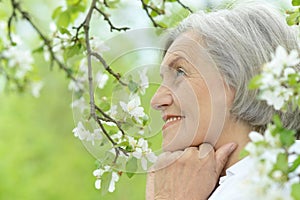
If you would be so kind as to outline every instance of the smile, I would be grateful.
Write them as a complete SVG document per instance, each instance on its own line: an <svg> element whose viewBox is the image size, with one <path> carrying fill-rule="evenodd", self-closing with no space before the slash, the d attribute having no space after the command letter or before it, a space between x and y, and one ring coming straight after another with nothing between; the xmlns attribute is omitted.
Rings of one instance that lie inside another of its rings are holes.
<svg viewBox="0 0 300 200"><path fill-rule="evenodd" d="M180 121L180 120L184 118L185 117L179 116L164 116L163 118L165 122L164 126L162 127L162 131L163 130L170 126L175 124Z"/></svg>

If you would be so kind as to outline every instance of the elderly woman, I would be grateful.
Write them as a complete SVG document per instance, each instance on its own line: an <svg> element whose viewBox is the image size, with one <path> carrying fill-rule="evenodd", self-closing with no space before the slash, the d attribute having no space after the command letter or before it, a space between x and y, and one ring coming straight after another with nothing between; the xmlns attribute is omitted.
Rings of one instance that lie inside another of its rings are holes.
<svg viewBox="0 0 300 200"><path fill-rule="evenodd" d="M160 71L162 79L162 84L153 97L151 103L153 108L159 110L165 123L162 129L163 137L163 151L148 178L146 195L148 199L225 199L226 194L232 194L229 199L243 199L241 191L234 191L242 176L238 176L247 170L247 159L239 160L239 153L249 141L248 133L253 130L262 132L276 111L265 102L257 100L257 91L248 91L248 84L251 78L259 72L262 65L271 60L271 54L279 44L288 50L298 49L295 33L286 25L285 18L269 5L264 5L260 3L250 3L236 6L230 10L221 10L209 13L200 12L191 15L186 19L170 34ZM298 110L293 112L279 113L285 127L300 130L300 115ZM219 185L219 176L226 176L226 179L222 178Z"/></svg>

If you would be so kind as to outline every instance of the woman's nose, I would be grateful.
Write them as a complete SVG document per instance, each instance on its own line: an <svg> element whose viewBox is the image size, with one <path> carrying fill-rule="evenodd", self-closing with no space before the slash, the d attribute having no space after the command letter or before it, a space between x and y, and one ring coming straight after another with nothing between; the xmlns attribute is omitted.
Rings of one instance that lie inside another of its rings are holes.
<svg viewBox="0 0 300 200"><path fill-rule="evenodd" d="M154 95L151 100L151 105L153 109L159 110L163 110L167 107L169 106L173 103L173 99L172 95L170 91L167 87L164 86L160 86Z"/></svg>

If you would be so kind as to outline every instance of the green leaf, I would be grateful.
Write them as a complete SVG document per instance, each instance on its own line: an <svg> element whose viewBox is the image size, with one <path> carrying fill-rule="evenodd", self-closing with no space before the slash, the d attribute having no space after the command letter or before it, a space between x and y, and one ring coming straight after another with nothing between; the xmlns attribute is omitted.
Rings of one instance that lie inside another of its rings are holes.
<svg viewBox="0 0 300 200"><path fill-rule="evenodd" d="M115 146L115 147L128 146L129 144L129 142L128 141L124 141L116 145Z"/></svg>
<svg viewBox="0 0 300 200"><path fill-rule="evenodd" d="M37 48L32 51L32 53L39 53L43 52L44 48L44 46L41 46Z"/></svg>
<svg viewBox="0 0 300 200"><path fill-rule="evenodd" d="M282 128L282 123L280 119L279 115L274 115L273 117L273 121L276 126L276 127L281 128Z"/></svg>
<svg viewBox="0 0 300 200"><path fill-rule="evenodd" d="M108 191L109 187L112 177L112 172L105 172L101 177L101 191L102 195L105 195Z"/></svg>
<svg viewBox="0 0 300 200"><path fill-rule="evenodd" d="M159 22L158 24L163 28L167 28L169 26L167 24L163 22Z"/></svg>
<svg viewBox="0 0 300 200"><path fill-rule="evenodd" d="M299 11L298 13L297 11L287 16L286 20L287 24L291 26L299 23Z"/></svg>
<svg viewBox="0 0 300 200"><path fill-rule="evenodd" d="M295 6L299 6L300 4L300 0L292 0L292 5Z"/></svg>
<svg viewBox="0 0 300 200"><path fill-rule="evenodd" d="M70 17L69 13L65 11L66 12L62 12L59 16L57 20L57 23L58 27L67 27L69 25L70 21Z"/></svg>
<svg viewBox="0 0 300 200"><path fill-rule="evenodd" d="M52 19L56 19L60 14L62 11L62 6L57 7L53 12L52 15Z"/></svg>
<svg viewBox="0 0 300 200"><path fill-rule="evenodd" d="M292 185L292 188L291 195L294 199L295 200L299 200L300 198L300 183L296 183Z"/></svg>
<svg viewBox="0 0 300 200"><path fill-rule="evenodd" d="M243 149L240 153L239 157L240 159L244 158L249 155L249 152L247 150Z"/></svg>
<svg viewBox="0 0 300 200"><path fill-rule="evenodd" d="M292 166L290 166L289 171L290 172L292 172L297 169L297 168L300 164L300 156L298 156L298 157L292 164Z"/></svg>
<svg viewBox="0 0 300 200"><path fill-rule="evenodd" d="M261 75L258 75L254 77L250 80L248 87L250 90L256 89L259 88L260 84L261 85L260 81L261 79Z"/></svg>
<svg viewBox="0 0 300 200"><path fill-rule="evenodd" d="M59 27L59 30L61 34L66 34L70 36L71 36L71 34L68 29L67 29L63 27Z"/></svg>
<svg viewBox="0 0 300 200"><path fill-rule="evenodd" d="M136 172L138 166L137 165L137 159L134 157L131 158L131 160L130 158L126 164L126 173L129 178L134 177L132 176L136 173L133 172Z"/></svg>
<svg viewBox="0 0 300 200"><path fill-rule="evenodd" d="M108 111L110 108L110 103L108 102L101 102L99 106L104 112Z"/></svg>
<svg viewBox="0 0 300 200"><path fill-rule="evenodd" d="M158 13L156 11L152 10L150 14L152 18L153 17L159 16L158 15Z"/></svg>
<svg viewBox="0 0 300 200"><path fill-rule="evenodd" d="M65 61L70 58L82 52L80 52L80 47L79 45L76 45L66 48L63 54L64 59Z"/></svg>
<svg viewBox="0 0 300 200"><path fill-rule="evenodd" d="M130 79L128 86L129 90L134 93L136 93L138 89L139 85L135 82L131 80Z"/></svg>
<svg viewBox="0 0 300 200"><path fill-rule="evenodd" d="M288 130L287 129L283 130L280 134L280 140L283 145L283 146L288 147L292 145L295 141L295 131L291 130Z"/></svg>
<svg viewBox="0 0 300 200"><path fill-rule="evenodd" d="M71 6L76 5L81 2L79 1L81 0L68 0L66 1L68 6Z"/></svg>
<svg viewBox="0 0 300 200"><path fill-rule="evenodd" d="M146 126L149 121L149 117L146 115L144 115L143 120L143 126Z"/></svg>
<svg viewBox="0 0 300 200"><path fill-rule="evenodd" d="M110 9L111 8L117 8L117 6L120 2L120 0L110 0L108 1L107 2L107 3Z"/></svg>
<svg viewBox="0 0 300 200"><path fill-rule="evenodd" d="M281 153L277 156L277 160L275 164L275 169L279 170L283 172L287 172L288 170L288 158L286 154L285 153Z"/></svg>

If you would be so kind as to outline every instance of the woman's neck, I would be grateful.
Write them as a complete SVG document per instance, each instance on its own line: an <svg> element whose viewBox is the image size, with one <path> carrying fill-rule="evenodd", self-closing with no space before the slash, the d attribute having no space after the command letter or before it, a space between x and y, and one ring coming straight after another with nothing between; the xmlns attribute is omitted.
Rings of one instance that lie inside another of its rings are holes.
<svg viewBox="0 0 300 200"><path fill-rule="evenodd" d="M240 156L241 151L243 150L246 145L250 140L248 136L252 129L250 126L243 122L241 122L235 121L237 122L230 123L225 128L224 126L224 131L223 131L221 136L215 146L215 149L217 149L223 145L232 142L236 143L238 145L237 147L231 155L228 160L221 175L225 175L226 169L233 165L241 159Z"/></svg>

